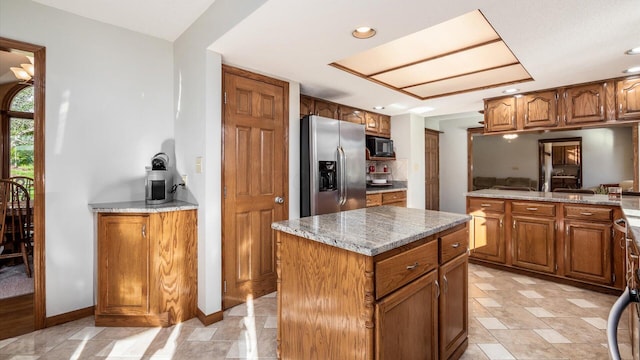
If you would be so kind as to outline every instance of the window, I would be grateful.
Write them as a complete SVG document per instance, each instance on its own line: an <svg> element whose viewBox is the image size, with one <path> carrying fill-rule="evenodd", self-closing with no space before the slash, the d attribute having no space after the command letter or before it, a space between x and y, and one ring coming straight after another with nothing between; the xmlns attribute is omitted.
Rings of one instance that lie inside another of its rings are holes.
<svg viewBox="0 0 640 360"><path fill-rule="evenodd" d="M2 127L8 129L9 139L4 139L4 143L7 147L9 151L5 153L3 161L6 164L2 172L10 177L15 176L26 176L32 178L34 177L34 93L33 86L24 86L14 94L9 103L8 116L4 117L9 124Z"/></svg>

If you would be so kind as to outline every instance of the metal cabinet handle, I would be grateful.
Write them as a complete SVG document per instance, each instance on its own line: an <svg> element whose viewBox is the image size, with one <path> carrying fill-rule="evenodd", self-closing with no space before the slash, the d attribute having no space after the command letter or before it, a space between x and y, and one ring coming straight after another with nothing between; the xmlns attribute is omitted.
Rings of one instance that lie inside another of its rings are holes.
<svg viewBox="0 0 640 360"><path fill-rule="evenodd" d="M142 233L143 238L146 238L146 225L144 224L143 223L141 231Z"/></svg>
<svg viewBox="0 0 640 360"><path fill-rule="evenodd" d="M416 269L419 265L419 263L417 262L413 263L415 264L409 265L405 268L408 270L412 270Z"/></svg>
<svg viewBox="0 0 640 360"><path fill-rule="evenodd" d="M593 214L594 213L586 212L581 212L580 214L584 216L592 216Z"/></svg>
<svg viewBox="0 0 640 360"><path fill-rule="evenodd" d="M526 210L531 211L536 211L539 209L536 207L529 207L527 208L526 209Z"/></svg>
<svg viewBox="0 0 640 360"><path fill-rule="evenodd" d="M466 255L469 256L470 256L470 247L467 247L466 251Z"/></svg>
<svg viewBox="0 0 640 360"><path fill-rule="evenodd" d="M440 287L438 282L436 279L435 283L436 289L436 298L439 298L440 296Z"/></svg>
<svg viewBox="0 0 640 360"><path fill-rule="evenodd" d="M454 248L457 248L461 245L459 244L461 243L457 242L451 245L453 249Z"/></svg>
<svg viewBox="0 0 640 360"><path fill-rule="evenodd" d="M482 203L481 205L480 203L481 207L491 207L491 204L486 203Z"/></svg>
<svg viewBox="0 0 640 360"><path fill-rule="evenodd" d="M444 293L447 293L448 291L448 280L446 276L446 275L443 276L444 284Z"/></svg>

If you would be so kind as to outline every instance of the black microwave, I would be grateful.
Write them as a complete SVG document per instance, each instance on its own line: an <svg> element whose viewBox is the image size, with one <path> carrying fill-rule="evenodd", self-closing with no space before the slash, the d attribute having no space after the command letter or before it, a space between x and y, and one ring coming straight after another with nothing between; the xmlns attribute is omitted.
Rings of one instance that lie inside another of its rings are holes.
<svg viewBox="0 0 640 360"><path fill-rule="evenodd" d="M394 157L395 155L393 145L393 141L390 139L372 136L366 136L366 145L371 157Z"/></svg>

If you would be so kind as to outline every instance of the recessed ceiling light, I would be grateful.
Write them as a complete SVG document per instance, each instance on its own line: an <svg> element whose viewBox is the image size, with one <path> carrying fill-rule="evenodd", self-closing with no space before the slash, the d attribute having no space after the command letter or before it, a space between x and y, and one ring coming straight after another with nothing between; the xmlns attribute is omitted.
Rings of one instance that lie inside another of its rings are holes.
<svg viewBox="0 0 640 360"><path fill-rule="evenodd" d="M640 72L640 66L634 66L636 67L632 67L627 69L622 72L624 73L631 73Z"/></svg>
<svg viewBox="0 0 640 360"><path fill-rule="evenodd" d="M515 93L521 90L517 89L518 88L510 88L508 89L503 90L503 93L506 94L510 94Z"/></svg>
<svg viewBox="0 0 640 360"><path fill-rule="evenodd" d="M355 38L362 39L367 39L372 37L376 34L376 30L372 28L368 27L357 27L352 33L352 34Z"/></svg>
<svg viewBox="0 0 640 360"><path fill-rule="evenodd" d="M373 109L376 110L382 110L386 108L383 106L374 106Z"/></svg>
<svg viewBox="0 0 640 360"><path fill-rule="evenodd" d="M640 54L640 47L635 47L637 48L633 48L626 51L625 54L630 55L636 55Z"/></svg>

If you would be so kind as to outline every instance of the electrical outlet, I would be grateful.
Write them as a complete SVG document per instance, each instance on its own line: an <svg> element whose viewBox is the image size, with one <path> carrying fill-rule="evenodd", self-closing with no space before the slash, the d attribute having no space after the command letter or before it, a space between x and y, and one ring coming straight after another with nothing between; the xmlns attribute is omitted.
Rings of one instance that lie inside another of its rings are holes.
<svg viewBox="0 0 640 360"><path fill-rule="evenodd" d="M188 175L185 174L181 175L182 182L186 188L187 184L187 176Z"/></svg>

